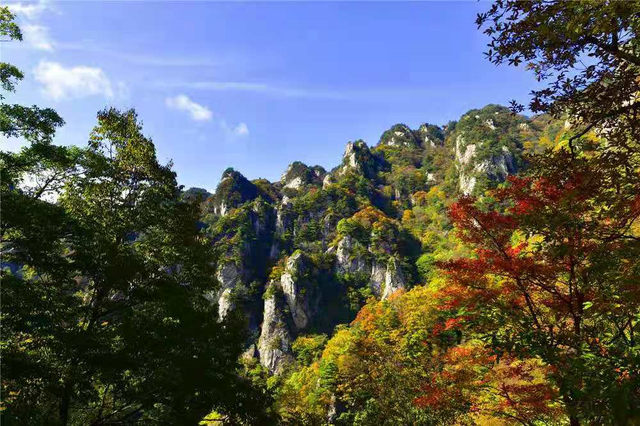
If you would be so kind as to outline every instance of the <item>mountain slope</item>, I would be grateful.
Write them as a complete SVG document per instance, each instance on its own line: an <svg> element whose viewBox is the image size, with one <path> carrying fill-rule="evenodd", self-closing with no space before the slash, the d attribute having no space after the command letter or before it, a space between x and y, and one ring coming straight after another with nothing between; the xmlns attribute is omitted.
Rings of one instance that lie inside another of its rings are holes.
<svg viewBox="0 0 640 426"><path fill-rule="evenodd" d="M471 111L443 128L425 123L415 131L402 124L393 125L373 148L360 140L347 144L341 164L329 172L318 166L308 166L300 162L292 163L277 183L262 179L250 181L232 168L225 171L214 195L207 195L196 189L187 192L203 196L203 219L215 247L218 279L222 287L211 299L218 302L221 317L234 307L245 311L251 336L247 342L246 356L255 358L272 373L282 373L293 360L292 344L301 335L322 333L331 334L337 325L350 322L369 297L385 299L398 289L408 288L427 279L436 261L459 253L445 215L447 201L461 194L481 193L525 167L524 152L536 150L535 141L557 123L514 115L505 107L491 105Z"/></svg>

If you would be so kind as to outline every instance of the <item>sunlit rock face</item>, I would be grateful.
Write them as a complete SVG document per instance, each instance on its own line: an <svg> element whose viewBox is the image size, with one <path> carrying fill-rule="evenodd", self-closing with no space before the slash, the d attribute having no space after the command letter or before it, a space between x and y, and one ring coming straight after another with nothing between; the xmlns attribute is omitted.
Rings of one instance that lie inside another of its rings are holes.
<svg viewBox="0 0 640 426"><path fill-rule="evenodd" d="M392 294L401 289L405 289L406 285L405 278L400 265L396 258L390 258L386 269L384 286L384 290L381 297L383 300L388 298Z"/></svg>
<svg viewBox="0 0 640 426"><path fill-rule="evenodd" d="M357 243L353 241L351 237L346 236L339 242L336 253L336 271L339 273L355 273L362 272L367 270L367 263L365 259L358 256L354 256L353 251L354 248Z"/></svg>
<svg viewBox="0 0 640 426"><path fill-rule="evenodd" d="M280 277L269 282L267 290L267 297L264 303L264 311L263 322L258 347L261 364L273 373L278 374L293 360L291 353L291 344L296 336L309 325L310 320L316 314L318 297L315 293L311 283L305 275L309 267L304 255L298 251L287 259L284 271Z"/></svg>
<svg viewBox="0 0 640 426"><path fill-rule="evenodd" d="M225 317L229 311L233 308L232 296L233 290L237 288L242 282L242 269L237 265L235 261L229 261L231 262L224 263L218 270L216 277L220 285L220 289L218 292L217 297L219 316L221 319Z"/></svg>
<svg viewBox="0 0 640 426"><path fill-rule="evenodd" d="M516 173L517 169L513 155L506 146L501 147L501 153L497 155L493 155L489 158L481 161L477 161L476 154L477 144L465 144L464 134L460 134L456 140L456 160L458 164L459 174L459 184L461 193L468 195L472 193L476 185L478 175L483 175L491 180L501 182L505 180L508 176Z"/></svg>
<svg viewBox="0 0 640 426"><path fill-rule="evenodd" d="M264 314L260 338L258 344L258 348L260 363L271 372L275 374L280 374L294 360L291 351L291 346L293 339L285 316L284 303L281 296L274 293L272 297L267 298L264 303ZM269 285L276 285L274 282Z"/></svg>
<svg viewBox="0 0 640 426"><path fill-rule="evenodd" d="M338 168L336 174L337 179L350 172L370 179L374 178L380 166L380 159L373 154L367 144L363 140L358 140L354 142L348 142L343 155L342 163Z"/></svg>
<svg viewBox="0 0 640 426"><path fill-rule="evenodd" d="M508 109L500 106L491 105L479 110L474 110L464 115L456 126L453 145L460 192L468 196L477 190L479 182L484 182L480 189L486 189L488 182L492 185L505 181L508 176L517 173L521 164L522 142L525 138L533 137L534 129L523 117L513 116Z"/></svg>
<svg viewBox="0 0 640 426"><path fill-rule="evenodd" d="M310 187L318 187L322 185L324 179L327 174L326 170L320 166L316 166L310 167L298 161L296 161L288 166L287 171L281 176L280 183L282 186L283 190L293 190L292 195L297 191Z"/></svg>
<svg viewBox="0 0 640 426"><path fill-rule="evenodd" d="M259 195L259 191L257 187L240 173L229 167L223 174L221 180L216 189L215 193L206 200L207 209L216 215L221 216L226 216L230 210L238 207L249 201L256 199Z"/></svg>

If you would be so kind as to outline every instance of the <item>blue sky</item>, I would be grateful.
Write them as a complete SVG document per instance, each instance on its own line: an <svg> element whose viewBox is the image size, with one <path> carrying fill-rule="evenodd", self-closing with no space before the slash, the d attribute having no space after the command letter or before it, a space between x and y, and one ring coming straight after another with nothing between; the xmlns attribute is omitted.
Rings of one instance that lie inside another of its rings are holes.
<svg viewBox="0 0 640 426"><path fill-rule="evenodd" d="M299 160L311 165L320 164L328 169L338 164L347 141L361 138L374 146L383 131L399 121L414 128L424 122L442 124L460 117L465 111L492 103L507 104L510 99L525 100L534 83L532 75L520 69L493 66L483 56L487 39L474 25L475 14L490 7L487 2L261 2L257 3L164 1L150 2L116 1L9 2L26 34L24 43L0 44L0 60L18 65L27 75L9 101L55 108L68 123L56 136L56 143L85 145L97 111L107 106L135 107L144 123L144 132L154 140L161 162L173 160L180 184L215 189L223 170L231 165L250 178L278 179L289 163ZM21 141L0 139L0 149L16 149Z"/></svg>

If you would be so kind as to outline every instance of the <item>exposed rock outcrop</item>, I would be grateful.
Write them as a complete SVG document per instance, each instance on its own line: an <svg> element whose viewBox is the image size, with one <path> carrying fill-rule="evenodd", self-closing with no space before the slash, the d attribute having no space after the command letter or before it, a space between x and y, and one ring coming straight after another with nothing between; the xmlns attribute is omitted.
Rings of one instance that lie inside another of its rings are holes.
<svg viewBox="0 0 640 426"><path fill-rule="evenodd" d="M353 241L352 237L346 236L338 243L336 254L336 273L363 274L367 277L370 289L374 296L385 299L397 290L406 288L406 281L400 264L394 256L390 257L386 264L376 259L369 261L362 255L357 255L354 250L359 243Z"/></svg>
<svg viewBox="0 0 640 426"><path fill-rule="evenodd" d="M384 290L381 299L386 299L392 294L398 290L406 288L406 284L405 279L401 266L395 257L391 257L388 262L385 274Z"/></svg>
<svg viewBox="0 0 640 426"><path fill-rule="evenodd" d="M320 166L316 166L310 167L298 161L289 165L286 172L281 177L280 182L285 189L299 190L309 185L320 186L326 173L325 169Z"/></svg>
<svg viewBox="0 0 640 426"><path fill-rule="evenodd" d="M357 243L349 236L345 236L338 244L336 252L336 271L339 273L355 273L367 271L367 262L363 257L354 255L354 248Z"/></svg>
<svg viewBox="0 0 640 426"><path fill-rule="evenodd" d="M317 309L318 298L305 274L308 267L304 256L299 250L287 259L285 269L279 279L271 281L268 285L267 292L268 296L265 301L263 323L258 346L261 364L273 373L278 374L292 361L291 352L291 343L298 334L307 327Z"/></svg>
<svg viewBox="0 0 640 426"><path fill-rule="evenodd" d="M281 276L280 284L294 323L298 331L304 328L309 324L309 315L312 314L309 302L310 290L308 285L300 280L300 277L306 267L301 252L297 252L290 256L287 260L285 272Z"/></svg>
<svg viewBox="0 0 640 426"><path fill-rule="evenodd" d="M376 174L380 166L380 160L375 156L373 154L365 142L361 140L358 140L354 142L348 142L343 156L342 165L338 168L337 173L338 177L350 171L351 171L369 178L373 178Z"/></svg>
<svg viewBox="0 0 640 426"><path fill-rule="evenodd" d="M385 288L385 284L386 266L382 263L374 261L371 268L370 283L370 287L373 294L377 297L381 297L383 293L383 289Z"/></svg>
<svg viewBox="0 0 640 426"><path fill-rule="evenodd" d="M383 145L393 146L403 146L407 147L412 146L420 146L420 141L409 127L404 124L397 124L393 126L382 135L379 143Z"/></svg>
<svg viewBox="0 0 640 426"><path fill-rule="evenodd" d="M222 320L230 310L233 309L232 294L237 287L242 284L242 268L237 265L235 261L230 261L223 264L218 270L216 277L220 285L220 289L216 297L218 304L218 308L219 316Z"/></svg>
<svg viewBox="0 0 640 426"><path fill-rule="evenodd" d="M239 206L258 197L259 191L257 187L240 173L229 167L223 174L222 178L216 190L215 194L209 197L206 202L208 211L220 216L224 216L228 214L230 210Z"/></svg>
<svg viewBox="0 0 640 426"><path fill-rule="evenodd" d="M275 374L279 374L283 372L286 366L290 364L293 360L291 352L291 345L293 341L293 337L290 332L285 315L284 301L281 295L274 291L272 295L264 301L264 314L260 338L258 344L258 350L261 364L271 372ZM270 286L277 286L277 283L270 283Z"/></svg>
<svg viewBox="0 0 640 426"><path fill-rule="evenodd" d="M409 230L411 223L424 217L419 208L430 208L431 190L439 196L454 197L455 185L465 195L488 188L517 172L522 162L523 141L534 140L542 126L524 117L515 117L504 107L491 105L467 113L459 121L440 126L424 123L416 131L403 124L394 125L382 135L378 144L371 149L363 140L348 142L340 165L328 173L322 167L293 162L277 182L260 179L250 181L233 169L226 170L216 191L202 204L204 216L198 224L210 234L220 259L216 274L221 286L210 298L218 302L221 319L233 308L242 309L248 319L251 338L247 340L245 357L255 356L271 372L281 374L293 360L291 345L298 336L308 333L332 333L336 325L350 321L369 296L386 299L399 290L408 288L416 282L416 249L420 244ZM185 190L184 198L198 200L208 195L204 189Z"/></svg>
<svg viewBox="0 0 640 426"><path fill-rule="evenodd" d="M456 139L455 152L459 175L459 184L460 190L463 194L467 195L471 194L476 186L478 176L486 176L490 181L503 182L508 176L517 172L514 156L506 146L501 146L501 154L493 154L483 160L477 160L477 145L472 143L470 144L465 144L464 134L460 134Z"/></svg>

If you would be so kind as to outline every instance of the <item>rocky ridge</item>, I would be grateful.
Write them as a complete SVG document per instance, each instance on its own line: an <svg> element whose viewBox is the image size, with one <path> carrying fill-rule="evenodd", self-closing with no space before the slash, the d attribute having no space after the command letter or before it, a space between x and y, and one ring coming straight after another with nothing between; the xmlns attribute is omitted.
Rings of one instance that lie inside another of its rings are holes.
<svg viewBox="0 0 640 426"><path fill-rule="evenodd" d="M372 148L361 140L347 143L341 164L329 172L319 166L309 166L299 162L292 163L278 182L272 183L262 179L250 181L233 169L226 169L213 196L194 188L189 196L207 197L202 203L204 225L216 248L220 290L210 299L218 304L222 319L233 309L240 309L246 314L249 332L247 356L254 356L270 373L281 374L293 361L292 344L298 336L311 333L331 333L336 325L351 321L368 296L386 300L396 291L412 287L421 277L420 253L429 249L405 228L404 223L433 187L450 195L475 193L496 185L525 166L523 156L525 143L544 131L538 122L522 116L514 116L507 108L491 105L481 109L470 111L459 120L442 127L424 123L416 131L403 124L392 126Z"/></svg>

